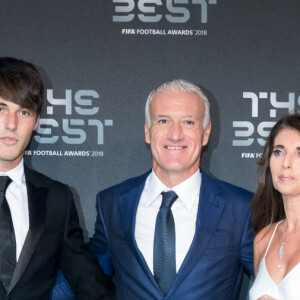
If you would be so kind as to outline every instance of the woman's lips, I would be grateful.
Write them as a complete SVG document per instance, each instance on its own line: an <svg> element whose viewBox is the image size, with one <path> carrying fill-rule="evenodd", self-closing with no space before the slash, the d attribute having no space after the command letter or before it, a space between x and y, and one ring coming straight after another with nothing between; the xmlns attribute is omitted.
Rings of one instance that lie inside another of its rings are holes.
<svg viewBox="0 0 300 300"><path fill-rule="evenodd" d="M283 174L279 176L279 179L282 181L287 181L292 180L295 178L293 176L285 174Z"/></svg>

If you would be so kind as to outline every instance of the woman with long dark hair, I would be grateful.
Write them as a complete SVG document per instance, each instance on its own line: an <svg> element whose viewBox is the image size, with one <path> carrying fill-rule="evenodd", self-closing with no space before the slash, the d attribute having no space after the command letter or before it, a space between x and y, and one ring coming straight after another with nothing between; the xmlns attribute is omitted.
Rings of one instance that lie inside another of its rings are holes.
<svg viewBox="0 0 300 300"><path fill-rule="evenodd" d="M254 241L254 270L256 278L250 292L250 300L265 299L286 299L291 300L300 299L300 114L294 114L283 117L272 129L265 145L262 157L259 162L260 168L260 173L258 186L252 204L252 216L253 226L257 234Z"/></svg>

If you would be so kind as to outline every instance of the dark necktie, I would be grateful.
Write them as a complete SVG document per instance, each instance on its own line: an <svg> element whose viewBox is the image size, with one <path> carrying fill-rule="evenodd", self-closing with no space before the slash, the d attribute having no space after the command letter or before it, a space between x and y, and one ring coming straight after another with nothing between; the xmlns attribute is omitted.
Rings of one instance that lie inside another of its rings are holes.
<svg viewBox="0 0 300 300"><path fill-rule="evenodd" d="M8 290L15 267L16 263L16 246L14 230L10 211L5 194L7 187L11 183L11 179L7 176L0 176L0 241L1 245L0 250L0 279L2 283L6 290Z"/></svg>
<svg viewBox="0 0 300 300"><path fill-rule="evenodd" d="M176 271L175 238L175 226L173 216L171 209L172 205L178 197L174 191L167 192L161 192L163 198L161 206L157 216L155 228L153 262L154 260L154 277L161 289L165 296L166 295L176 275Z"/></svg>

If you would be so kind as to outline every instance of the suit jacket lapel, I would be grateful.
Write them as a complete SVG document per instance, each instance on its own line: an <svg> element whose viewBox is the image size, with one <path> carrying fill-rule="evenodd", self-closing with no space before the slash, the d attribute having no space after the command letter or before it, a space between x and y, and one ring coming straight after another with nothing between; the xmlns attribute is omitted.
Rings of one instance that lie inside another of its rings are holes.
<svg viewBox="0 0 300 300"><path fill-rule="evenodd" d="M124 233L131 249L140 265L144 270L145 274L148 276L150 281L159 289L157 284L142 254L139 250L135 238L135 228L136 214L139 201L141 195L147 178L150 172L149 172L135 180L132 184L128 184L127 191L123 196L119 198L119 204L122 222Z"/></svg>
<svg viewBox="0 0 300 300"><path fill-rule="evenodd" d="M0 299L6 299L7 292L2 283L0 281Z"/></svg>
<svg viewBox="0 0 300 300"><path fill-rule="evenodd" d="M186 275L190 273L200 259L208 245L216 230L226 204L226 200L219 196L220 191L218 187L214 181L207 175L202 171L202 179L199 204L196 225L195 235L193 241L189 250L173 283L169 294L179 286L186 276Z"/></svg>
<svg viewBox="0 0 300 300"><path fill-rule="evenodd" d="M36 183L40 181L29 169L25 168L25 174L27 189L28 196L29 218L29 230L28 232L14 273L12 279L8 293L12 290L21 277L27 266L30 261L31 257L44 228L46 212L46 203L48 191L48 188L43 186L37 186Z"/></svg>

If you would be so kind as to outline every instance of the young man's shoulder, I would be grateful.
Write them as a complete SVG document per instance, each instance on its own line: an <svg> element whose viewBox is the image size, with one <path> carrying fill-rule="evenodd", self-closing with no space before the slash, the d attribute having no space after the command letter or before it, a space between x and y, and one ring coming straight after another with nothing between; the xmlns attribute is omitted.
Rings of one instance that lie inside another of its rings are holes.
<svg viewBox="0 0 300 300"><path fill-rule="evenodd" d="M52 178L38 171L32 169L26 166L25 166L24 170L25 172L25 178L31 182L37 187L42 186L57 188L61 188L63 189L68 188L68 186L62 182Z"/></svg>

